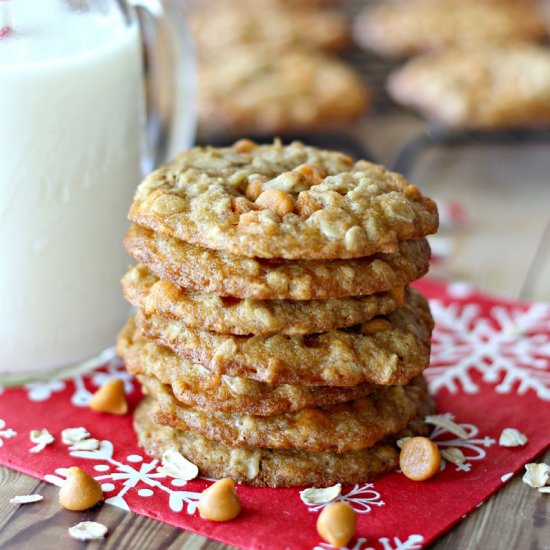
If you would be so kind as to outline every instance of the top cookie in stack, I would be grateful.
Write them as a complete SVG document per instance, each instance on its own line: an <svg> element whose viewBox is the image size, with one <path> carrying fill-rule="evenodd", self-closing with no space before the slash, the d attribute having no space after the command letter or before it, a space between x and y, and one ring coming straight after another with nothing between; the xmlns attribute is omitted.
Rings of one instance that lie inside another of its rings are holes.
<svg viewBox="0 0 550 550"><path fill-rule="evenodd" d="M119 336L118 349L149 395L136 413L135 424L141 444L155 456L174 446L198 466L202 474L212 477L228 476L253 485L285 486L360 482L395 467L398 459L394 441L405 434L427 434L423 418L432 408L421 373L428 364L432 321L426 301L406 285L427 272L430 252L424 237L438 229L437 206L399 175L365 161L354 162L346 155L305 146L301 143L261 145L243 139L230 148L195 148L180 155L173 163L154 172L139 187L129 215L133 222L124 244L139 263L122 278L125 295L139 311Z"/></svg>

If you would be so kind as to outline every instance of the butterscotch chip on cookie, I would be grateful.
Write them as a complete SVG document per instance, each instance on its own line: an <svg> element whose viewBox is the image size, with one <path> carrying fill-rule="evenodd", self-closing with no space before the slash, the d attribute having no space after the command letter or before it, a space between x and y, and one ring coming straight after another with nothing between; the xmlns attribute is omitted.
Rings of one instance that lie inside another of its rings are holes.
<svg viewBox="0 0 550 550"><path fill-rule="evenodd" d="M422 377L415 379L410 385L383 387L370 395L350 402L270 416L260 416L209 410L205 411L183 405L175 399L168 386L162 384L155 377L139 376L145 392L156 400L159 405L159 411L156 417L157 423L202 434L209 439L235 447L246 446L275 449L290 449L314 452L330 451L339 453L370 447L389 435L403 430L416 415L420 406L427 398L427 387Z"/></svg>
<svg viewBox="0 0 550 550"><path fill-rule="evenodd" d="M547 38L549 33L542 22L542 17L537 11L533 2L502 1L494 2L475 0L401 0L366 8L356 21L354 32L357 42L364 47L372 49L383 55L402 57L429 51L437 51L454 47L476 48L491 45L505 45L523 42L530 42Z"/></svg>
<svg viewBox="0 0 550 550"><path fill-rule="evenodd" d="M418 111L432 121L447 127L492 129L507 127L525 127L550 124L550 49L541 46L521 45L520 46L500 47L471 50L455 50L423 56L413 60L397 71L390 77L388 88L395 100Z"/></svg>
<svg viewBox="0 0 550 550"><path fill-rule="evenodd" d="M269 384L246 378L235 376L219 375L198 364L180 358L166 348L143 340L131 319L119 335L117 341L117 353L124 359L128 371L135 375L155 376L164 384L170 385L177 400L186 405L204 410L216 410L266 416L280 414L313 407L325 406L350 401L368 395L382 386L363 384L348 387L314 386L298 386L286 384Z"/></svg>
<svg viewBox="0 0 550 550"><path fill-rule="evenodd" d="M392 328L369 334L362 334L365 325L318 334L299 336L274 335L270 336L243 336L225 335L186 327L182 322L165 317L138 312L136 319L137 326L145 337L157 344L166 346L179 356L200 364L215 372L232 376L242 376L264 382L277 384L351 386L367 382L377 384L402 384L419 374L427 367L429 361L430 339L433 322L427 302L420 294L410 289L407 304L387 316Z"/></svg>
<svg viewBox="0 0 550 550"><path fill-rule="evenodd" d="M425 238L400 242L396 253L382 253L367 257L347 260L281 260L248 258L197 246L160 234L134 224L127 233L124 243L129 253L145 265L161 279L182 287L202 292L245 299L266 300L270 299L303 300L322 299L371 294L401 287L423 276L429 269L430 249Z"/></svg>
<svg viewBox="0 0 550 550"><path fill-rule="evenodd" d="M308 50L293 49L283 54L270 52L260 45L230 50L229 55L214 57L199 67L198 86L199 133L203 136L252 134L259 135L278 135L340 127L358 118L370 103L370 93L361 78L354 69L339 59Z"/></svg>
<svg viewBox="0 0 550 550"><path fill-rule="evenodd" d="M238 482L256 486L283 487L312 485L318 487L330 486L336 483L348 484L366 482L385 472L395 469L398 464L398 451L392 443L382 442L370 448L338 454L329 452L315 453L301 451L258 449L247 447L234 448L208 439L200 434L157 425L153 419L158 412L158 406L151 398L146 398L137 408L134 415L134 426L140 445L151 455L159 460L167 449L174 448L199 467L200 475L211 478L231 477ZM429 435L429 429L421 419L433 409L431 402L426 402L424 409L418 418L414 419L406 430L393 438L416 435Z"/></svg>
<svg viewBox="0 0 550 550"><path fill-rule="evenodd" d="M242 141L229 148L197 147L180 154L174 162L152 173L138 187L129 215L131 220L156 231L202 246L250 257L296 259L318 259L355 258L381 252L397 252L399 241L418 238L436 231L438 224L437 206L401 176L381 166L364 161L354 162L345 155L306 146L298 142L285 146L277 142L272 145L259 145ZM275 207L267 207L265 201L258 205L256 201L268 190L277 190L295 204L294 210L281 216ZM258 195L246 192L259 180L262 192Z"/></svg>
<svg viewBox="0 0 550 550"><path fill-rule="evenodd" d="M130 303L146 312L181 320L186 326L215 332L242 335L272 335L277 333L291 335L325 332L338 328L364 323L376 316L388 314L403 305L405 293L402 286L387 292L364 296L323 300L296 301L286 300L255 300L221 297L215 294L203 294L187 290L166 281L160 280L142 264L132 268L122 279L124 295Z"/></svg>

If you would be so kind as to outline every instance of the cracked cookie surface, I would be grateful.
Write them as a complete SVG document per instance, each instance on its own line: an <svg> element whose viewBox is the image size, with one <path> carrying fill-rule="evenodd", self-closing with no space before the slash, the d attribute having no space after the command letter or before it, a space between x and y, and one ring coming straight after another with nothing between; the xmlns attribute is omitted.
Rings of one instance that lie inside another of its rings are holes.
<svg viewBox="0 0 550 550"><path fill-rule="evenodd" d="M259 145L243 139L229 148L194 148L179 155L174 162L153 172L138 187L129 215L132 221L156 231L202 246L249 257L297 259L320 259L355 258L382 252L396 252L399 241L422 237L435 232L438 226L438 214L436 205L400 175L389 171L382 166L363 161L354 162L346 155L306 146L298 142L285 146L276 141L273 145Z"/></svg>

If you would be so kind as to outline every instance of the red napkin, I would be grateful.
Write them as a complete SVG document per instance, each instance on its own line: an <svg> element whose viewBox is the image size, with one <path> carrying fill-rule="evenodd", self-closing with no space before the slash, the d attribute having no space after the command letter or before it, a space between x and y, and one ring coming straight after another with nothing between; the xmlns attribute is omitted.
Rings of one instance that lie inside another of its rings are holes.
<svg viewBox="0 0 550 550"><path fill-rule="evenodd" d="M444 284L425 279L415 285L430 299L436 321L431 366L426 373L436 397L438 412L452 418L465 429L469 437L463 440L442 428L436 428L432 437L441 449L454 447L463 451L467 461L462 464L443 463L441 472L427 482L412 482L396 471L369 483L344 487L340 499L349 502L358 513L357 537L348 545L350 549L414 550L427 545L476 507L550 444L550 305L513 302L488 297L461 283ZM240 486L238 491L244 506L242 514L235 521L219 524L201 519L195 509L199 493L212 482L201 479L186 482L166 477L157 471L158 463L147 456L137 445L129 416L119 417L94 412L85 407L91 395L106 379L123 377L132 409L140 398L140 390L116 359L88 375L4 390L0 399L0 464L60 485L69 466L78 465L101 481L108 503L244 548L328 549L331 545L321 542L314 526L321 506L306 506L300 498L298 489L263 489ZM84 426L102 444L98 451L72 451L61 440L62 429ZM37 453L30 454L29 430L48 428L56 441ZM516 428L529 438L524 447L505 448L498 445L499 434L507 427Z"/></svg>

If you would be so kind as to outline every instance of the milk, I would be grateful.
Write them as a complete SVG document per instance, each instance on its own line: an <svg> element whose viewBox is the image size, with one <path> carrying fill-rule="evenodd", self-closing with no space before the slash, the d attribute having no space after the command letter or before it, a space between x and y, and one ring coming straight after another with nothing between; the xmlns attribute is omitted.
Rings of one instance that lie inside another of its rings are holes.
<svg viewBox="0 0 550 550"><path fill-rule="evenodd" d="M8 22L15 31L0 41L0 373L37 372L70 365L89 358L112 344L128 313L128 307L121 295L119 279L129 262L121 243L127 224L126 215L133 192L140 179L140 152L143 133L143 100L139 33L135 23L128 26L117 12L79 14L63 9L63 3L43 0L17 0L0 4L0 27Z"/></svg>

